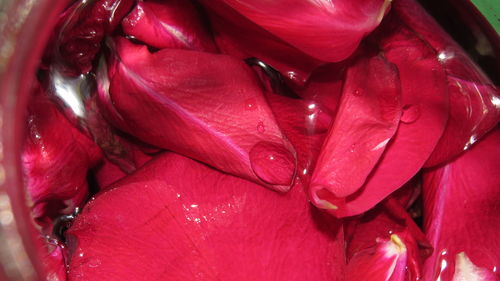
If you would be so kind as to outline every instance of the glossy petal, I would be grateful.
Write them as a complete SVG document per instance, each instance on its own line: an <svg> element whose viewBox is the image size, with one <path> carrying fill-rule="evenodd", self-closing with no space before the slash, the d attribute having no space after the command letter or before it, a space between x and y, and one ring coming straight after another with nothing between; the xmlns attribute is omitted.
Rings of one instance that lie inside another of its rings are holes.
<svg viewBox="0 0 500 281"><path fill-rule="evenodd" d="M88 171L99 162L102 157L99 147L80 131L72 126L45 95L41 89L37 88L29 106L28 127L29 131L23 149L22 158L28 193L33 203L33 217L44 226L48 226L51 220L63 213L71 213L75 207L81 206L88 194L86 178Z"/></svg>
<svg viewBox="0 0 500 281"><path fill-rule="evenodd" d="M479 268L473 264L470 260L465 254L466 253L460 252L462 253L457 254L455 262L455 272L453 277L453 281L466 281L470 280L483 281L496 281L500 280L500 276L494 273L487 269Z"/></svg>
<svg viewBox="0 0 500 281"><path fill-rule="evenodd" d="M498 167L500 160L500 130L496 129L494 131L454 161L448 164L425 172L423 189L424 201L424 218L426 234L435 251L426 264L425 271L425 280L433 281L440 277L442 281L453 280L452 275L458 270L455 261L457 255L463 252L476 267L483 268L493 272L500 267L500 244L498 238L498 231L500 227L500 173Z"/></svg>
<svg viewBox="0 0 500 281"><path fill-rule="evenodd" d="M293 145L297 154L297 158L298 176L302 178L310 178L311 172L314 168L320 149L332 120L332 116L325 111L318 103L310 100L295 99L274 94L268 92L267 98L281 129Z"/></svg>
<svg viewBox="0 0 500 281"><path fill-rule="evenodd" d="M426 163L426 167L436 166L452 159L468 148L494 127L500 120L500 91L487 77L452 38L430 17L416 1L412 0L395 1L394 10L405 24L413 30L435 50L438 59L447 72L450 97L450 114L446 129L434 152Z"/></svg>
<svg viewBox="0 0 500 281"><path fill-rule="evenodd" d="M147 143L194 158L226 172L240 176L280 191L288 190L293 180L296 169L296 156L292 146L283 136L267 103L257 80L250 68L241 61L228 56L182 50L166 49L150 54L145 46L134 45L123 38L116 41L117 57L113 58L110 67L110 85L109 92L113 105L119 113L119 128Z"/></svg>
<svg viewBox="0 0 500 281"><path fill-rule="evenodd" d="M349 262L346 271L346 281L357 281L361 280L372 281L405 281L406 267L408 255L406 246L397 234L392 234L389 239L378 239L376 247L364 250L356 254Z"/></svg>
<svg viewBox="0 0 500 281"><path fill-rule="evenodd" d="M335 62L343 60L352 54L363 37L370 32L379 24L390 5L390 1L379 0L361 1L325 1L279 0L272 1L232 0L224 0L225 3L252 21L291 45L311 56L324 61Z"/></svg>
<svg viewBox="0 0 500 281"><path fill-rule="evenodd" d="M69 280L100 280L117 279L150 280L225 280L341 281L343 274L343 238L340 223L333 218L316 210L307 202L305 193L299 185L284 196L259 187L255 184L214 170L196 161L171 153L160 156L88 204L67 233L71 258Z"/></svg>
<svg viewBox="0 0 500 281"><path fill-rule="evenodd" d="M76 75L89 72L92 67L92 62L101 48L101 43L105 37L109 35L119 24L122 19L133 5L134 0L108 0L86 1L82 0L76 2L65 11L60 18L49 45L47 48L46 60L60 71L69 75Z"/></svg>
<svg viewBox="0 0 500 281"><path fill-rule="evenodd" d="M353 275L347 280L398 280L415 281L422 280L422 261L430 254L431 250L425 236L399 202L392 196L372 210L362 216L346 220L346 253L349 263L347 271L349 276ZM398 258L401 263L399 270L395 269L394 264ZM402 251L387 251L393 249ZM403 256L395 255L399 253Z"/></svg>
<svg viewBox="0 0 500 281"><path fill-rule="evenodd" d="M334 117L339 107L342 94L342 89L344 84L346 69L350 65L347 61L346 63L326 64L315 69L312 73L305 86L301 89L297 89L297 94L304 99L313 101L321 106L327 112Z"/></svg>
<svg viewBox="0 0 500 281"><path fill-rule="evenodd" d="M208 8L208 13L215 39L220 50L223 53L243 59L254 57L259 59L276 69L289 81L296 85L302 86L307 80L312 71L323 62L308 55L293 47L243 16L222 2L218 1L203 1L204 5Z"/></svg>
<svg viewBox="0 0 500 281"><path fill-rule="evenodd" d="M327 194L327 200L337 206L345 205L332 213L339 217L355 215L365 211L372 207L391 193L399 188L416 175L430 156L443 133L448 119L448 91L445 72L435 57L435 52L403 25L397 24L397 20L392 22L390 21L381 29L383 36L376 39L388 60L396 65L400 74L403 111L398 129L379 162L359 191L344 199L334 198Z"/></svg>
<svg viewBox="0 0 500 281"><path fill-rule="evenodd" d="M338 206L335 202L329 201L332 205L323 205L325 198L321 198L321 193L329 192L331 196L338 198L344 198L354 193L361 187L372 170L375 166L390 140L396 131L401 113L401 93L399 77L396 68L380 56L376 56L366 59L361 59L347 71L347 77L345 81L340 105L333 124L324 143L317 161L310 186L310 192L314 203L321 208L344 208L344 206Z"/></svg>
<svg viewBox="0 0 500 281"><path fill-rule="evenodd" d="M192 2L183 0L165 1L152 0L150 1L138 2L132 12L123 19L122 23L122 27L125 33L149 45L160 49L165 48L174 48L187 49L211 52L216 52L217 49L205 24L202 19L201 14Z"/></svg>

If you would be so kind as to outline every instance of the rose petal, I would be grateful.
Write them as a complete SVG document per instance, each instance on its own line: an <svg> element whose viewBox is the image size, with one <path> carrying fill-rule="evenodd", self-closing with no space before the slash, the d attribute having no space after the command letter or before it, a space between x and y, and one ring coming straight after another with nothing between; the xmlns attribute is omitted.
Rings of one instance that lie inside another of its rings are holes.
<svg viewBox="0 0 500 281"><path fill-rule="evenodd" d="M349 231L346 235L346 246L348 262L347 276L354 275L349 280L407 280L415 281L422 280L422 261L430 254L431 249L424 235L406 211L392 194L388 199L369 212L360 217L348 219L345 226ZM402 258L399 271L395 271L393 263L398 258ZM387 251L397 249L404 250L399 252L405 256L397 256L398 251ZM366 276L361 279L361 275ZM378 258L381 262L377 263Z"/></svg>
<svg viewBox="0 0 500 281"><path fill-rule="evenodd" d="M243 59L254 57L263 61L279 71L286 79L294 84L301 86L306 82L311 72L318 66L324 63L296 49L246 18L233 9L222 2L218 1L203 1L208 10L208 14L216 42L222 53L228 54L235 57Z"/></svg>
<svg viewBox="0 0 500 281"><path fill-rule="evenodd" d="M97 280L118 279L147 280L283 280L293 281L314 280L319 281L342 280L343 254L343 237L339 221L320 213L308 204L303 189L299 186L284 195L260 188L253 183L219 172L193 160L171 153L167 153L156 158L135 173L89 203L67 232L71 258L69 280Z"/></svg>
<svg viewBox="0 0 500 281"><path fill-rule="evenodd" d="M124 39L118 39L116 43L117 58L112 59L110 70L110 86L109 91L113 105L119 113L121 121L118 127L143 141L165 149L174 151L201 161L229 173L235 174L277 190L284 191L288 190L293 180L296 168L296 157L292 146L281 133L254 74L243 62L228 56L182 50L164 49L151 55L144 46L135 45Z"/></svg>
<svg viewBox="0 0 500 281"><path fill-rule="evenodd" d="M149 45L160 49L165 48L175 48L197 50L211 52L216 52L217 49L206 26L202 20L201 14L192 2L183 0L165 1L151 0L153 1L138 2L130 14L122 20L122 27L125 33Z"/></svg>
<svg viewBox="0 0 500 281"><path fill-rule="evenodd" d="M37 86L30 101L29 107L28 126L29 131L23 148L22 159L28 193L33 203L33 215L36 220L45 227L49 226L52 219L62 214L71 213L75 207L81 206L87 196L88 191L86 179L88 171L102 159L101 151L95 143L72 125L46 96L42 89Z"/></svg>
<svg viewBox="0 0 500 281"><path fill-rule="evenodd" d="M267 93L267 98L281 129L293 145L297 154L297 160L298 174L301 178L310 177L311 172L314 168L315 163L322 143L325 137L330 124L332 120L332 116L327 113L319 104L309 100L295 99L271 93ZM305 180L307 183L309 180Z"/></svg>
<svg viewBox="0 0 500 281"><path fill-rule="evenodd" d="M224 0L223 2L230 6L238 12L276 36L307 54L320 60L335 62L343 60L352 54L363 37L374 29L379 24L390 5L390 1L379 0L361 1L312 1L290 0L258 1Z"/></svg>
<svg viewBox="0 0 500 281"><path fill-rule="evenodd" d="M500 120L500 93L498 89L460 47L415 0L404 0L396 1L394 5L395 11L403 22L413 30L435 50L438 59L447 72L450 97L450 116L444 132L433 153L426 163L426 167L436 166L452 159L460 154L494 127Z"/></svg>
<svg viewBox="0 0 500 281"><path fill-rule="evenodd" d="M381 28L383 37L377 39L388 60L396 65L400 73L403 111L398 129L388 146L379 162L359 191L346 198L335 198L327 193L325 199L337 206L345 206L331 212L338 217L356 215L369 209L379 202L389 194L402 186L413 177L419 171L430 156L444 131L448 116L448 98L447 85L445 73L435 57L435 52L425 43L403 25L399 24L396 18L388 18L387 24Z"/></svg>
<svg viewBox="0 0 500 281"><path fill-rule="evenodd" d="M355 65L348 69L340 104L336 117L319 155L310 185L310 192L314 203L321 208L327 208L323 201L329 199L321 198L321 194L327 192L333 197L344 198L354 193L361 187L381 156L386 146L396 131L401 113L401 92L397 70L381 56L376 56L359 60ZM329 201L333 209L344 208L333 201Z"/></svg>
<svg viewBox="0 0 500 281"><path fill-rule="evenodd" d="M498 238L498 231L500 227L500 216L498 211L500 207L500 174L498 168L500 161L500 130L495 129L492 133L479 142L468 151L449 164L424 172L423 198L424 206L424 220L427 237L435 249L434 253L425 265L425 280L435 280L439 277L444 281L452 280L453 273L457 271L455 260L457 254L463 252L474 265L495 272L500 265L500 244Z"/></svg>

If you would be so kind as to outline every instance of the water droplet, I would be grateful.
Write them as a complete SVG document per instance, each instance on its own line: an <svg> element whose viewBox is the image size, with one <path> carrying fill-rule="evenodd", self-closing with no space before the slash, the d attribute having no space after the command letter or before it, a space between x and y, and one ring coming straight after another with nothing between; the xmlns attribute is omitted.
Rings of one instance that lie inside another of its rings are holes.
<svg viewBox="0 0 500 281"><path fill-rule="evenodd" d="M356 146L356 144L352 144L350 148L350 152L355 152Z"/></svg>
<svg viewBox="0 0 500 281"><path fill-rule="evenodd" d="M256 100L253 98L249 98L251 99L247 99L244 103L244 106L246 110L253 111L257 109L257 107Z"/></svg>
<svg viewBox="0 0 500 281"><path fill-rule="evenodd" d="M274 185L287 185L291 184L295 172L296 164L296 160L293 154L281 144L263 141L256 144L251 150L249 155L252 168L256 175L258 177L265 182Z"/></svg>
<svg viewBox="0 0 500 281"><path fill-rule="evenodd" d="M257 131L260 133L264 133L265 131L265 127L262 121L260 121L257 126Z"/></svg>
<svg viewBox="0 0 500 281"><path fill-rule="evenodd" d="M469 139L469 141L465 144L464 149L464 150L468 150L477 140L477 136L476 135L472 135Z"/></svg>
<svg viewBox="0 0 500 281"><path fill-rule="evenodd" d="M353 95L356 96L362 96L363 94L363 90L361 89L356 89L355 91L354 89Z"/></svg>
<svg viewBox="0 0 500 281"><path fill-rule="evenodd" d="M414 122L419 118L421 114L419 105L405 105L403 108L403 110L401 118L401 122L406 124L410 124Z"/></svg>
<svg viewBox="0 0 500 281"><path fill-rule="evenodd" d="M443 63L450 59L452 59L455 55L453 51L449 50L445 50L438 53L437 58L439 61L439 62Z"/></svg>

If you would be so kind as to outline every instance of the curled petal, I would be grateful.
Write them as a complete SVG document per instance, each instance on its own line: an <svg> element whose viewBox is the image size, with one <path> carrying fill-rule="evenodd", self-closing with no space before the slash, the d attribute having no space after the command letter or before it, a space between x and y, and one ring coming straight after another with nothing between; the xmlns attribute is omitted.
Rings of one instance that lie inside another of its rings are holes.
<svg viewBox="0 0 500 281"><path fill-rule="evenodd" d="M122 21L122 27L125 33L149 45L160 49L165 48L176 48L196 50L211 52L216 52L217 49L209 33L201 19L201 16L197 8L192 2L183 0L167 1L139 1L134 8Z"/></svg>
<svg viewBox="0 0 500 281"><path fill-rule="evenodd" d="M109 71L110 81L109 93L112 104L118 113L118 127L145 142L161 148L168 149L196 159L226 172L234 174L284 192L290 188L296 171L296 156L292 146L282 134L266 101L259 83L249 67L243 62L228 56L176 49L164 49L153 54L149 53L146 47L133 44L124 39L117 39L116 44L116 56L112 58Z"/></svg>
<svg viewBox="0 0 500 281"><path fill-rule="evenodd" d="M444 131L448 118L448 95L445 71L436 59L434 51L423 41L410 30L393 18L389 18L382 28L381 37L377 37L377 41L389 61L397 66L401 83L401 102L403 109L398 129L379 161L359 191L345 198L338 198L330 197L330 201L335 205L346 206L332 212L335 215L341 217L359 214L369 209L406 183L418 173L432 153ZM337 204L333 200L337 200Z"/></svg>
<svg viewBox="0 0 500 281"><path fill-rule="evenodd" d="M492 129L500 120L500 91L479 68L464 51L424 10L415 0L404 0L394 2L394 10L405 24L416 33L434 49L438 60L446 71L450 98L450 110L449 119L443 134L433 153L426 163L426 167L436 166L452 159L460 154Z"/></svg>
<svg viewBox="0 0 500 281"><path fill-rule="evenodd" d="M335 212L346 213L345 206L336 203L341 200L337 199L334 201L327 198L320 198L328 192L329 198L344 198L354 193L362 187L368 176L374 168L389 142L396 131L401 113L401 91L398 73L394 66L390 64L381 56L376 56L368 59L362 59L348 70L340 104L336 117L320 152L312 178L310 186L310 192L314 203L321 207L325 208L320 200L326 200L336 207Z"/></svg>
<svg viewBox="0 0 500 281"><path fill-rule="evenodd" d="M276 69L289 81L294 85L302 86L307 80L312 71L323 62L308 55L295 48L246 18L230 7L220 1L204 1L204 4L207 8L210 21L216 42L221 52L233 56L243 59L255 57L270 65Z"/></svg>
<svg viewBox="0 0 500 281"><path fill-rule="evenodd" d="M373 248L367 249L360 252L353 256L349 262L346 271L346 281L353 281L363 280L370 281L405 281L408 252L405 244L397 234L392 234L389 239L377 239L377 245Z"/></svg>
<svg viewBox="0 0 500 281"><path fill-rule="evenodd" d="M363 37L377 27L391 4L389 0L350 1L328 1L316 0L312 1L290 0L256 1L224 0L225 3L255 23L289 44L309 55L323 61L335 62L343 60L352 54Z"/></svg>

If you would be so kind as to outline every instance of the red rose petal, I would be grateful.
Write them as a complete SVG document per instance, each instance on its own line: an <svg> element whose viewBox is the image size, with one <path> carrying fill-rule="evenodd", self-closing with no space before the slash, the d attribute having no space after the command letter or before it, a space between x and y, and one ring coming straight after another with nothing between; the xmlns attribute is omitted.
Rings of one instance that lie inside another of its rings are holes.
<svg viewBox="0 0 500 281"><path fill-rule="evenodd" d="M200 13L192 2L183 0L165 1L152 1L138 2L130 14L122 20L122 27L125 33L149 45L160 49L165 48L175 48L197 50L211 52L216 52L217 49L211 37L210 33L205 26Z"/></svg>
<svg viewBox="0 0 500 281"><path fill-rule="evenodd" d="M145 142L189 156L229 173L235 174L277 190L284 191L289 189L294 177L296 168L296 157L292 146L282 134L266 101L259 83L249 67L243 62L225 55L218 55L193 51L165 49L150 55L145 46L134 45L123 38L116 41L118 58L113 59L110 70L110 97L114 107L119 113L120 124L115 124L121 129ZM258 150L266 155L258 156L250 151L261 142L268 142L270 150ZM272 154L276 155L281 161L260 161ZM269 171L280 171L280 175L276 178L269 177Z"/></svg>
<svg viewBox="0 0 500 281"><path fill-rule="evenodd" d="M300 185L284 195L260 188L253 183L219 172L193 160L171 153L167 153L156 158L134 174L99 196L88 204L67 232L71 257L69 280L96 280L119 279L146 280L278 280L296 281L311 280L319 281L342 280L343 272L343 237L340 223L333 218L320 213L307 203L306 196Z"/></svg>
<svg viewBox="0 0 500 281"><path fill-rule="evenodd" d="M494 272L500 267L500 245L497 232L500 228L500 176L499 168L500 158L500 130L496 129L494 131L454 161L446 165L424 172L423 196L424 208L424 218L426 234L435 250L425 267L425 280L436 280L439 276L443 281L456 280L451 277L457 270L455 262L457 255L463 252L468 259L476 266Z"/></svg>

